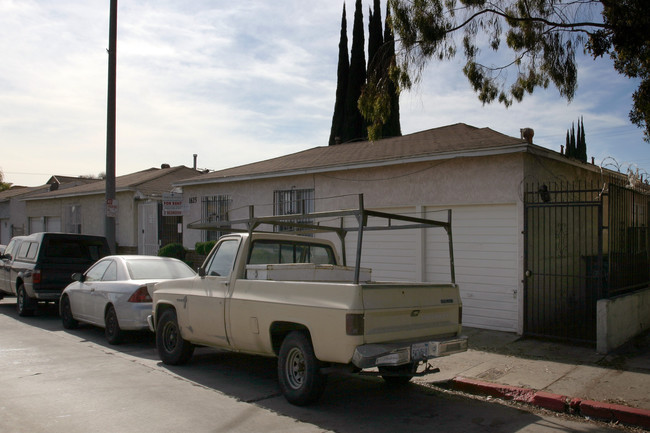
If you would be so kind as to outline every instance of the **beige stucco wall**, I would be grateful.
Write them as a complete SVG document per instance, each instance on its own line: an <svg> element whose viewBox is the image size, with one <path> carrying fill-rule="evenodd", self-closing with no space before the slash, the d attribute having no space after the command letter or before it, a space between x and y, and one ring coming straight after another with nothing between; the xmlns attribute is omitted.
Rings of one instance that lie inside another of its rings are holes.
<svg viewBox="0 0 650 433"><path fill-rule="evenodd" d="M315 189L316 210L330 210L357 207L359 194L364 194L364 205L369 208L401 207L419 205L431 206L436 205L515 203L518 199L519 181L512 181L523 177L523 154L518 154L475 158L462 158L439 161L404 164L392 166L339 171L326 173L280 177L257 180L210 184L183 187L183 198L188 210L184 218L184 225L201 219L201 196L230 195L232 199L230 219L246 218L248 214L247 206L253 204L257 215L273 215L273 194L274 190ZM197 241L201 241L201 233L197 230L185 229L184 247L192 249Z"/></svg>
<svg viewBox="0 0 650 433"><path fill-rule="evenodd" d="M105 197L101 195L86 195L88 196L67 197L50 199L32 200L26 201L26 212L27 218L38 217L61 217L61 228L64 232L68 223L66 211L69 206L81 206L81 229L83 234L100 235L105 235ZM118 192L116 196L118 203L118 216L116 220L116 240L119 246L132 246L137 247L137 209L133 197L133 192Z"/></svg>

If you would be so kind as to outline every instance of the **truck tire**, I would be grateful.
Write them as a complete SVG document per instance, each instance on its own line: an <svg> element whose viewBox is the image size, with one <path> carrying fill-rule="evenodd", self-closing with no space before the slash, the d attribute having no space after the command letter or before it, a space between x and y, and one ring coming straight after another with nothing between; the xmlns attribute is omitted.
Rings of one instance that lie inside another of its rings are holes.
<svg viewBox="0 0 650 433"><path fill-rule="evenodd" d="M414 375L412 374L416 366L412 364L408 364L395 367L379 367L379 371L382 375L382 379L390 386L404 386L410 382Z"/></svg>
<svg viewBox="0 0 650 433"><path fill-rule="evenodd" d="M71 308L70 300L68 296L64 296L61 301L61 314L62 324L65 329L74 329L78 327L78 322L73 316Z"/></svg>
<svg viewBox="0 0 650 433"><path fill-rule="evenodd" d="M318 400L324 391L328 377L320 372L320 361L315 357L312 344L308 336L304 332L294 331L287 335L281 346L278 361L278 374L280 387L283 394L290 403L300 406L307 405Z"/></svg>
<svg viewBox="0 0 650 433"><path fill-rule="evenodd" d="M182 338L179 327L175 310L169 308L161 316L156 327L156 345L159 356L163 363L170 365L181 365L187 363L191 357L194 350L194 345Z"/></svg>
<svg viewBox="0 0 650 433"><path fill-rule="evenodd" d="M122 342L124 334L119 325L117 317L116 312L113 305L109 305L105 315L105 336L110 345L116 345Z"/></svg>
<svg viewBox="0 0 650 433"><path fill-rule="evenodd" d="M31 299L26 292L22 283L17 287L17 309L18 315L22 317L35 315L34 314L36 307L36 301Z"/></svg>

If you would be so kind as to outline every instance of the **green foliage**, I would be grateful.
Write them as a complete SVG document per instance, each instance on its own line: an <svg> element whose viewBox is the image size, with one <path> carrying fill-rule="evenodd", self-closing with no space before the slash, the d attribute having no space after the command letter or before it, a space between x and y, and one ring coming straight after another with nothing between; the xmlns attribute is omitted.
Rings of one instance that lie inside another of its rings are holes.
<svg viewBox="0 0 650 433"><path fill-rule="evenodd" d="M216 241L212 240L214 241L198 242L195 245L195 251L197 254L204 255L208 255L216 243Z"/></svg>
<svg viewBox="0 0 650 433"><path fill-rule="evenodd" d="M421 78L422 70L431 59L445 60L455 57L459 40L466 61L463 71L482 104L497 101L507 106L540 88L546 88L552 83L569 102L574 96L577 86L576 50L583 48L595 57L607 54L613 58L615 70L627 76L642 79L633 97L633 107L630 113L630 120L644 130L646 140L650 142L650 40L647 35L650 24L650 2L646 0L595 0L575 2L568 0L388 0L388 6L393 15L392 28L400 40L402 49L397 67L398 71L393 73L399 88L408 89ZM512 57L499 65L489 64L483 52L503 50L503 41ZM375 80L375 84L381 85L381 80Z"/></svg>
<svg viewBox="0 0 650 433"><path fill-rule="evenodd" d="M3 191L9 189L12 185L13 184L9 183L4 182L4 175L2 171L0 171L0 191Z"/></svg>
<svg viewBox="0 0 650 433"><path fill-rule="evenodd" d="M171 243L162 247L158 252L158 256L175 258L180 260L184 260L186 255L187 251L182 244L178 243Z"/></svg>

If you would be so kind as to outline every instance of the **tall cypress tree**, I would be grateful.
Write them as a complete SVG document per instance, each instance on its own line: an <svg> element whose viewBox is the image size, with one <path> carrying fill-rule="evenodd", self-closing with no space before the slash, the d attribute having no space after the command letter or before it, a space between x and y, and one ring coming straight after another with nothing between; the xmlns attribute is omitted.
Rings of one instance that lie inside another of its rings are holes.
<svg viewBox="0 0 650 433"><path fill-rule="evenodd" d="M343 132L342 142L353 140L365 140L367 136L365 121L358 108L358 101L361 94L361 89L366 80L365 41L361 0L356 0L355 12L353 30L353 37L350 61L349 77L347 91L345 109L344 134Z"/></svg>
<svg viewBox="0 0 650 433"><path fill-rule="evenodd" d="M388 92L390 99L390 112L389 117L383 128L382 133L383 137L394 137L402 135L400 121L399 96L395 83L389 79L388 88ZM384 35L384 40L385 60L384 65L386 77L390 77L390 69L395 65L395 43L394 36L390 22L391 21L390 8L387 8Z"/></svg>
<svg viewBox="0 0 650 433"><path fill-rule="evenodd" d="M583 117L578 122L578 135L576 147L576 158L583 162L587 162L587 153Z"/></svg>
<svg viewBox="0 0 650 433"><path fill-rule="evenodd" d="M329 141L329 145L338 144L348 140L344 136L345 109L350 67L348 52L347 25L345 2L343 8L340 34L339 51L337 74L337 83L336 98Z"/></svg>
<svg viewBox="0 0 650 433"><path fill-rule="evenodd" d="M576 144L575 127L573 123L572 124L572 125L570 133L570 137L569 146L567 150L567 156L571 158L575 158L576 156Z"/></svg>
<svg viewBox="0 0 650 433"><path fill-rule="evenodd" d="M381 55L379 52L382 46L383 42L382 26L381 13L380 0L374 0L374 9L370 9L369 30L368 55L368 62L367 66L368 74L375 73L376 70L381 67Z"/></svg>

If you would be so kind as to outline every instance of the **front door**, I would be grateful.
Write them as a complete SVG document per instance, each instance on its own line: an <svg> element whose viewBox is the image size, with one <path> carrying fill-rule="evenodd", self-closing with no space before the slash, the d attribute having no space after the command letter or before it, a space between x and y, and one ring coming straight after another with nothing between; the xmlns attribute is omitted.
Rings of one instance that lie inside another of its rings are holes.
<svg viewBox="0 0 650 433"><path fill-rule="evenodd" d="M139 213L140 217L138 223L138 254L145 255L157 255L159 247L158 242L158 202L139 203Z"/></svg>

